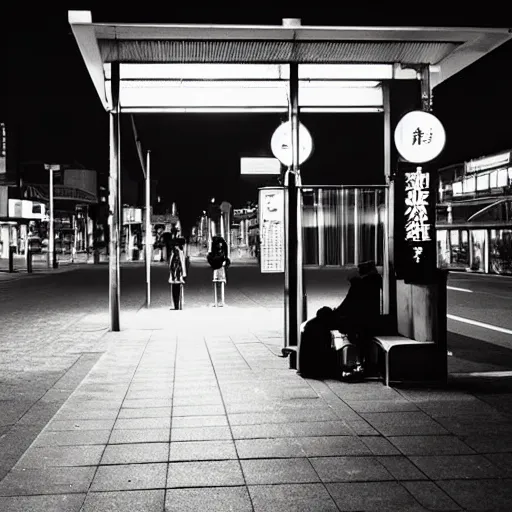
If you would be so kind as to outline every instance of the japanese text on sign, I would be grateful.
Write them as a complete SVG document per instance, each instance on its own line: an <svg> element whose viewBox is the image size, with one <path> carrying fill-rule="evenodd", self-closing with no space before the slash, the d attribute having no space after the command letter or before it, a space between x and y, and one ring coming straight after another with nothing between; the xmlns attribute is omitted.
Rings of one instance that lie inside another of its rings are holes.
<svg viewBox="0 0 512 512"><path fill-rule="evenodd" d="M428 172L423 172L419 166L415 172L409 172L405 173L405 219L405 240L409 242L424 242L431 241L431 227L428 210L429 204L429 196L430 176ZM422 252L421 247L415 247L414 260L418 263Z"/></svg>
<svg viewBox="0 0 512 512"><path fill-rule="evenodd" d="M284 272L284 189L260 189L260 199L259 203L260 221L260 231L261 245L260 249L261 261L261 271L265 273L277 273Z"/></svg>

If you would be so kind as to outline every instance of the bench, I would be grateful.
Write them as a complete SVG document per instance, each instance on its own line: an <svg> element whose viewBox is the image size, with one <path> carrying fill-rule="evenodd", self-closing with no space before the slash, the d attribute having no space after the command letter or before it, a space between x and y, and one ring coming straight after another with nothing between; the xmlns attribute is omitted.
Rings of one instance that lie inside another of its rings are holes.
<svg viewBox="0 0 512 512"><path fill-rule="evenodd" d="M371 339L375 345L384 352L384 382L387 387L389 387L390 377L390 356L391 350L397 347L406 347L414 350L421 349L419 350L430 349L435 349L436 343L432 341L416 341L406 337L398 335L393 335L391 336L375 336Z"/></svg>

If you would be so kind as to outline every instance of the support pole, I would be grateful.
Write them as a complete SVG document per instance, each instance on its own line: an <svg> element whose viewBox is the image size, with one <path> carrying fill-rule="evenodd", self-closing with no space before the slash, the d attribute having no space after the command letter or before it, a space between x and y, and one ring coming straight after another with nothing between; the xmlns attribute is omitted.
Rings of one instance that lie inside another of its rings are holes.
<svg viewBox="0 0 512 512"><path fill-rule="evenodd" d="M146 158L145 195L145 241L146 239L145 248L146 291L146 307L149 308L151 303L151 242L151 223L150 188L150 152L148 149Z"/></svg>
<svg viewBox="0 0 512 512"><path fill-rule="evenodd" d="M391 178L391 124L390 93L388 84L383 84L384 130L384 171L386 184L385 195L385 209L383 243L383 314L396 315L396 284L394 268L394 182Z"/></svg>
<svg viewBox="0 0 512 512"><path fill-rule="evenodd" d="M110 331L120 331L120 289L119 285L120 277L120 249L119 245L120 235L120 214L119 207L120 201L119 187L120 183L119 174L120 161L119 148L120 124L119 85L119 62L113 62L111 65L112 81L111 79L113 109L109 114L110 120L110 165L109 188L110 231L109 254L109 293Z"/></svg>
<svg viewBox="0 0 512 512"><path fill-rule="evenodd" d="M55 245L54 222L54 176L53 174L54 168L51 164L49 170L49 203L50 207L49 218L49 228L48 251L48 267L54 267L55 255Z"/></svg>
<svg viewBox="0 0 512 512"><path fill-rule="evenodd" d="M286 337L285 346L298 346L300 324L302 323L302 246L300 232L298 191L299 171L299 140L298 97L298 64L290 63L290 76L289 113L291 129L292 165L288 173L287 188L286 214L288 219L286 238L286 255L285 292L288 296L285 302L287 306Z"/></svg>

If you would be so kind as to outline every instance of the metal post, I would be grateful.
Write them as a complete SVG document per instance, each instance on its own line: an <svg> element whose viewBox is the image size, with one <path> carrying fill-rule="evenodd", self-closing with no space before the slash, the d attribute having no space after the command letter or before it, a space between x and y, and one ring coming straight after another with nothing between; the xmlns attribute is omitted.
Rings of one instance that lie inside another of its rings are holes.
<svg viewBox="0 0 512 512"><path fill-rule="evenodd" d="M119 244L120 236L119 227L120 223L119 206L119 177L120 157L119 153L120 117L119 92L119 62L113 62L111 65L112 80L111 80L113 108L109 115L110 119L110 165L109 188L110 231L109 264L109 295L110 327L111 331L120 331L120 290L119 286L120 276L120 249Z"/></svg>
<svg viewBox="0 0 512 512"><path fill-rule="evenodd" d="M288 219L287 226L286 249L286 266L288 271L285 275L285 293L288 292L287 333L286 346L298 346L299 330L302 320L302 250L299 232L300 223L298 217L298 208L299 204L297 183L299 175L299 130L298 107L298 64L290 63L290 96L289 111L291 128L292 166L288 173L287 188L287 207L286 211Z"/></svg>
<svg viewBox="0 0 512 512"><path fill-rule="evenodd" d="M146 169L145 202L145 210L146 214L145 219L145 240L146 238L145 251L146 289L146 307L149 308L151 301L151 277L150 273L151 267L151 232L150 189L150 152L148 149L146 160Z"/></svg>
<svg viewBox="0 0 512 512"><path fill-rule="evenodd" d="M325 266L325 227L324 204L324 192L322 188L318 188L317 191L317 197L316 208L317 218L318 242L318 262L319 266Z"/></svg>
<svg viewBox="0 0 512 512"><path fill-rule="evenodd" d="M360 263L360 236L359 229L360 231L359 218L359 194L360 190L357 186L354 190L354 262L356 266Z"/></svg>
<svg viewBox="0 0 512 512"><path fill-rule="evenodd" d="M49 168L49 203L50 207L49 218L49 228L48 251L48 267L54 266L54 254L55 250L54 243L55 239L54 232L54 186L53 173L54 167L50 165Z"/></svg>
<svg viewBox="0 0 512 512"><path fill-rule="evenodd" d="M393 211L394 203L394 183L391 179L391 125L390 96L389 85L384 82L383 87L384 129L384 173L387 186L385 190L385 209L383 247L383 314L393 314L395 309L393 305L396 301L395 293L396 287L394 272L394 215Z"/></svg>

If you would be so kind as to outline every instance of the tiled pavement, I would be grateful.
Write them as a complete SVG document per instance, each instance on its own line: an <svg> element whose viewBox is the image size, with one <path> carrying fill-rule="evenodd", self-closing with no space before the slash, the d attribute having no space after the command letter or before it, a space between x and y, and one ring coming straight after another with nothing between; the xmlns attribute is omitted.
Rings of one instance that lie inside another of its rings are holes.
<svg viewBox="0 0 512 512"><path fill-rule="evenodd" d="M142 310L125 321L122 332L104 334L106 351L0 484L0 511L98 512L103 511L258 511L365 511L482 510L508 511L512 509L512 413L510 393L470 394L461 382L454 383L446 389L386 388L379 380L354 384L304 379L288 368L288 360L278 357L282 343L282 322L279 309L242 308L235 305L226 308L190 307L178 312L166 309Z"/></svg>

